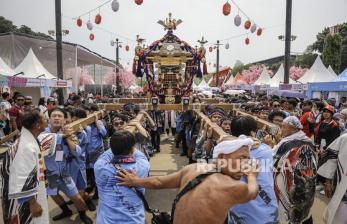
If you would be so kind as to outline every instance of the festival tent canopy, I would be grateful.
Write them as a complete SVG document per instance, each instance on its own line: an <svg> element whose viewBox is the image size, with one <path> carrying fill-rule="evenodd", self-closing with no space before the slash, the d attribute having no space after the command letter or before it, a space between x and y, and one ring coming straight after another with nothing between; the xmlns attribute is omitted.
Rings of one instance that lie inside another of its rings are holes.
<svg viewBox="0 0 347 224"><path fill-rule="evenodd" d="M213 78L212 76L209 81L207 83L208 86L212 86L211 85Z"/></svg>
<svg viewBox="0 0 347 224"><path fill-rule="evenodd" d="M255 85L268 85L270 83L271 79L267 71L265 70L267 69L263 69L263 70L259 77L254 84Z"/></svg>
<svg viewBox="0 0 347 224"><path fill-rule="evenodd" d="M270 81L269 84L272 87L279 87L280 83L283 83L284 79L284 67L282 63L278 70L273 76Z"/></svg>
<svg viewBox="0 0 347 224"><path fill-rule="evenodd" d="M199 85L198 85L196 89L198 90L202 90L200 91L204 90L208 90L212 87L209 87L205 80L203 78L202 80Z"/></svg>
<svg viewBox="0 0 347 224"><path fill-rule="evenodd" d="M234 76L231 74L229 78L224 84L225 88L226 87L234 85Z"/></svg>
<svg viewBox="0 0 347 224"><path fill-rule="evenodd" d="M241 79L242 81L242 75L238 72L235 77L234 79L234 83L239 82Z"/></svg>
<svg viewBox="0 0 347 224"><path fill-rule="evenodd" d="M37 58L32 49L30 48L28 53L21 63L15 68L15 72L18 73L23 72L23 74L18 75L19 77L32 78L41 78L52 79L57 78L49 72L47 70L41 63Z"/></svg>
<svg viewBox="0 0 347 224"><path fill-rule="evenodd" d="M15 72L5 63L1 57L0 58L0 75L9 76L11 76L15 74Z"/></svg>
<svg viewBox="0 0 347 224"><path fill-rule="evenodd" d="M305 74L305 75L298 80L299 82L304 84L308 83L325 82L330 82L336 79L336 75L332 74L324 65L319 55L317 57L314 63L311 67Z"/></svg>
<svg viewBox="0 0 347 224"><path fill-rule="evenodd" d="M341 81L347 81L347 67L334 81L338 82Z"/></svg>
<svg viewBox="0 0 347 224"><path fill-rule="evenodd" d="M333 74L336 76L337 76L337 75L333 69L332 69L331 65L329 65L328 70Z"/></svg>

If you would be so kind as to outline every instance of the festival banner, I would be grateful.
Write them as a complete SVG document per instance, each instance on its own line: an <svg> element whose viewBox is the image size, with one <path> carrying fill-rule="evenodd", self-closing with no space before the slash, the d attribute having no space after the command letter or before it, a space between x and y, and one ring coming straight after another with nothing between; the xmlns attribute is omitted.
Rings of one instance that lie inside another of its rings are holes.
<svg viewBox="0 0 347 224"><path fill-rule="evenodd" d="M27 82L27 78L19 77L8 77L8 85L11 87L26 87Z"/></svg>

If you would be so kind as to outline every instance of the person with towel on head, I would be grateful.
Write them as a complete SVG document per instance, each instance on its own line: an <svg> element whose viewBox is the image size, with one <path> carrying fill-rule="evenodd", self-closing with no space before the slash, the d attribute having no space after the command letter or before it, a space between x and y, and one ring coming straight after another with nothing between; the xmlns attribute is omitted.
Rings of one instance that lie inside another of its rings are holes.
<svg viewBox="0 0 347 224"><path fill-rule="evenodd" d="M224 137L218 145L214 148L213 155L215 162L211 164L201 163L191 164L172 174L164 176L153 176L146 178L139 178L134 171L120 170L117 177L122 183L117 185L126 185L130 187L143 187L151 189L180 188L180 193L174 202L171 215L172 223L199 224L221 224L226 221L229 209L235 205L245 203L256 198L258 194L258 185L256 181L259 167L256 163L251 163L249 150L253 143L252 139L242 135L237 138L230 136ZM247 183L239 181L243 175L247 177Z"/></svg>

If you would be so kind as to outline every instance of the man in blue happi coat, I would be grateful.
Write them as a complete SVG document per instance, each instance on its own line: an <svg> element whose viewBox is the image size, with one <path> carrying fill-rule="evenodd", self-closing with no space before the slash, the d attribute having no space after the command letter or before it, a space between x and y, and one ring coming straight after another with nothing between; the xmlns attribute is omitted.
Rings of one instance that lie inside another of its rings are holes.
<svg viewBox="0 0 347 224"><path fill-rule="evenodd" d="M102 154L99 158L94 167L95 173L95 178L99 193L99 205L97 215L97 224L104 224L123 223L132 224L141 224L145 223L145 215L143 203L137 193L144 193L144 188L130 188L126 186L122 186L118 185L119 181L116 177L119 170L124 169L128 171L136 172L141 178L147 177L149 172L149 162L144 154L135 148L135 137L129 131L117 131L110 137L110 144L111 148Z"/></svg>
<svg viewBox="0 0 347 224"><path fill-rule="evenodd" d="M91 193L95 187L95 192L93 198L94 199L98 199L98 192L95 184L94 171L94 164L97 160L100 155L104 152L103 138L107 137L107 131L102 121L98 119L98 115L95 115L95 121L93 124L89 125L90 129L87 133L89 141L89 142L86 153L86 166L87 178L89 187L86 191L89 193ZM95 104L91 104L90 107L90 112L93 113L97 112L99 110L97 105Z"/></svg>
<svg viewBox="0 0 347 224"><path fill-rule="evenodd" d="M59 220L72 215L72 211L68 207L63 198L59 195L59 191L61 191L70 198L79 212L80 218L82 222L88 224L93 222L86 214L86 205L83 199L79 193L75 183L69 171L69 163L73 157L78 157L81 153L81 149L77 144L77 139L73 136L73 132L71 128L67 128L64 126L66 121L67 115L63 109L55 108L50 113L50 126L45 131L45 133L56 133L56 152L51 156L45 156L46 174L48 182L47 193L59 206L63 211L62 213L52 218L54 221Z"/></svg>

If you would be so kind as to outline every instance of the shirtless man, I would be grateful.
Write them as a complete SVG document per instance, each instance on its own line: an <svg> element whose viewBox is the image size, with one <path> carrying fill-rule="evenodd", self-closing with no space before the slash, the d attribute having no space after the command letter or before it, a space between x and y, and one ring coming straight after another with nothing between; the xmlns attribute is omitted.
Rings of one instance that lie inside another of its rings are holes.
<svg viewBox="0 0 347 224"><path fill-rule="evenodd" d="M258 193L258 186L256 182L256 176L260 167L248 164L250 158L249 149L254 141L244 136L238 138L232 138L228 137L224 139L214 148L213 158L217 159L215 164L191 164L172 174L164 176L156 176L140 179L134 171L121 170L118 175L117 179L121 181L120 185L125 185L139 187L144 187L150 189L179 188L181 191L187 183L199 175L208 171L220 170L220 172L207 176L203 182L187 193L180 199L176 206L173 223L179 224L183 223L188 224L223 224L230 208L237 204L245 203L256 198ZM248 184L239 181L242 175L247 175Z"/></svg>

